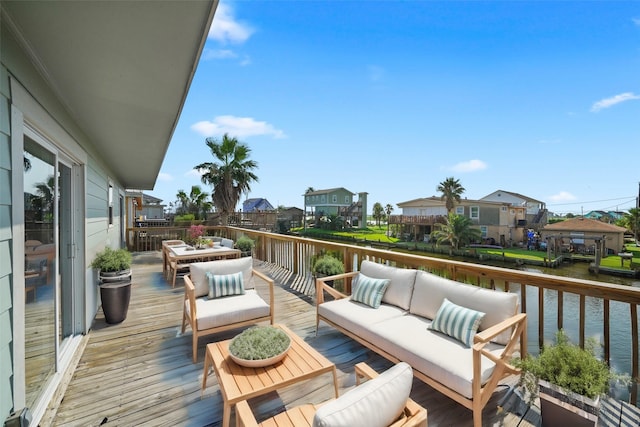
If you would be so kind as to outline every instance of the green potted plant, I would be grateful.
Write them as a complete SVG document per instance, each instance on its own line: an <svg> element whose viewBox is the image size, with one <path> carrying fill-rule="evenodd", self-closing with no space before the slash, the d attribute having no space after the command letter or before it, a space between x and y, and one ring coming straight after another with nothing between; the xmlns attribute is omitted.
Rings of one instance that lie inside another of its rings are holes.
<svg viewBox="0 0 640 427"><path fill-rule="evenodd" d="M131 277L131 268L132 256L130 252L125 249L112 249L108 247L98 253L90 265L99 271L99 283L102 306L106 322L110 324L115 324L120 323L125 320L127 314L130 299Z"/></svg>
<svg viewBox="0 0 640 427"><path fill-rule="evenodd" d="M311 269L312 273L316 278L320 277L324 277L331 276L344 273L344 264L341 260L334 256L328 253L325 253L312 260L312 264ZM333 281L326 281L330 286L334 285Z"/></svg>
<svg viewBox="0 0 640 427"><path fill-rule="evenodd" d="M235 244L236 248L240 250L243 256L251 256L253 247L255 246L255 242L252 239L245 235L241 235L237 240Z"/></svg>
<svg viewBox="0 0 640 427"><path fill-rule="evenodd" d="M539 356L528 356L513 363L523 371L518 384L526 391L530 405L539 396L543 426L595 426L598 418L600 399L609 389L610 382L616 377L605 363L595 356L597 341L592 338L586 341L584 349L571 343L564 330L558 330L555 344L543 348Z"/></svg>

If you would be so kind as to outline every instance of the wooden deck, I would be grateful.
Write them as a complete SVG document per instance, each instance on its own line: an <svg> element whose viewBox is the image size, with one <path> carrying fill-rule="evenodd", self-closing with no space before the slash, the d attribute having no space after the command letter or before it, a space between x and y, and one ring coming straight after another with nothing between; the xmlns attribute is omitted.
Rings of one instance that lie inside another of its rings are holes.
<svg viewBox="0 0 640 427"><path fill-rule="evenodd" d="M191 332L180 335L183 295L182 280L178 281L175 289L163 278L160 251L134 254L132 295L127 319L119 325L107 325L100 311L96 317L93 328L85 339L87 344L60 402L48 412L40 425L68 426L132 425L163 426L217 426L221 424L222 399L215 375L210 375L207 389L201 398L201 385L206 338L200 341L197 364L191 361ZM310 280L294 276L279 268L256 261L256 267L275 279L276 322L285 324L336 365L341 394L355 385L354 365L364 360L379 372L389 367L391 363L323 323L315 336L315 310L312 298L299 292L312 288ZM250 405L260 419L297 404L322 402L332 397L334 388L329 377L320 377L250 401ZM411 397L427 409L429 426L472 426L472 412L415 379ZM539 426L538 410L529 410L521 422L521 414L527 408L511 393L503 411L497 411L497 405L508 393L505 387L494 395L484 411L484 424L490 426ZM232 337L239 331L232 331L208 338L213 341ZM259 293L267 288L258 286Z"/></svg>

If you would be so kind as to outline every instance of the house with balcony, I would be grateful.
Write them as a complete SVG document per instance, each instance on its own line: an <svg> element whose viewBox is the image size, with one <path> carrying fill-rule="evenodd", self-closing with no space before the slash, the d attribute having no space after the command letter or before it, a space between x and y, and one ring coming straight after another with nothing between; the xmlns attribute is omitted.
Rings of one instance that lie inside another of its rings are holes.
<svg viewBox="0 0 640 427"><path fill-rule="evenodd" d="M12 412L31 413L31 423L36 426L79 351L84 335L90 330L100 304L96 273L90 266L95 254L105 247L123 248L128 214L138 211L131 205L136 198L126 198L126 189L152 190L186 98L218 1L178 2L31 2L2 0L0 4L0 290L0 420L5 420ZM40 247L52 248L44 259L47 274L31 288L30 251Z"/></svg>
<svg viewBox="0 0 640 427"><path fill-rule="evenodd" d="M501 190L497 190L482 198L479 200L507 203L515 207L525 207L526 211L524 220L526 221L526 226L536 231L538 231L548 223L548 212L546 208L546 203L518 193Z"/></svg>
<svg viewBox="0 0 640 427"><path fill-rule="evenodd" d="M525 206L514 206L508 202L499 202L480 200L462 199L454 208L454 213L468 217L481 230L483 239L487 242L503 246L510 246L524 241L526 237L525 216ZM414 241L429 241L429 236L434 230L435 223L446 223L447 211L444 200L437 196L416 199L396 204L403 212L399 215L391 215L388 223L400 226L402 235Z"/></svg>

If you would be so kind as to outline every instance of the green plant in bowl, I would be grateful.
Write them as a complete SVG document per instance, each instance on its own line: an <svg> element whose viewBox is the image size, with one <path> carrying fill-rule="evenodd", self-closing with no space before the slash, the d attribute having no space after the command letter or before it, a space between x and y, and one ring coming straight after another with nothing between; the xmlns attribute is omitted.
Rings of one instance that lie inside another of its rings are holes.
<svg viewBox="0 0 640 427"><path fill-rule="evenodd" d="M244 331L232 340L229 346L229 352L232 358L235 362L244 366L263 366L275 363L284 357L291 344L291 339L282 329L272 326L254 326Z"/></svg>

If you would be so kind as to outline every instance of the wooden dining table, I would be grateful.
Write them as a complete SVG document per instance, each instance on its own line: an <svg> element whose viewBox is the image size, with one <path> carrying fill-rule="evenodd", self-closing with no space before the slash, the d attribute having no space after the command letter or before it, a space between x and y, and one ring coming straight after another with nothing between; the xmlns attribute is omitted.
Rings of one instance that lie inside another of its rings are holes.
<svg viewBox="0 0 640 427"><path fill-rule="evenodd" d="M218 245L212 247L198 248L188 245L177 245L167 247L173 259L178 261L181 263L186 263L211 260L239 258L242 252L238 249L234 249Z"/></svg>

